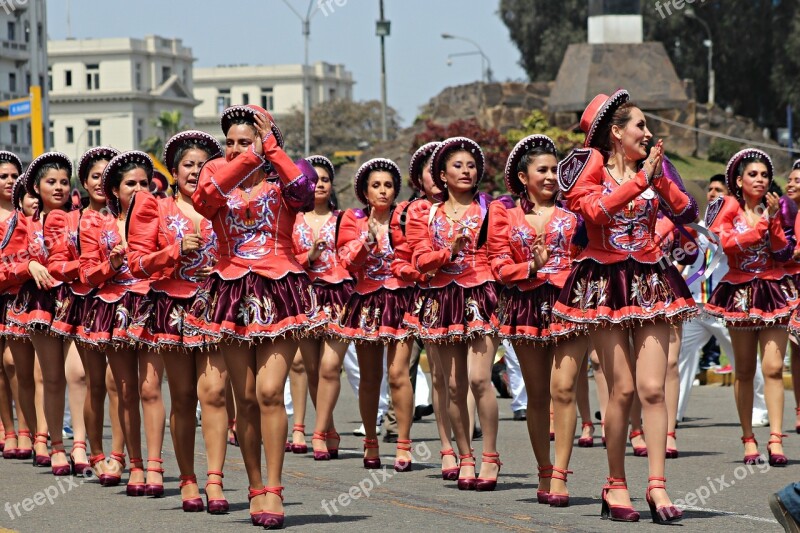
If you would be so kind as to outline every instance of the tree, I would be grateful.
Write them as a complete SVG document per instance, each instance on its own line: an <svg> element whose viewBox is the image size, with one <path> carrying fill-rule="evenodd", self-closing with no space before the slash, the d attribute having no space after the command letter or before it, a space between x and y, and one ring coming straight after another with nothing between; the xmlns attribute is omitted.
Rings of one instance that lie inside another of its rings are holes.
<svg viewBox="0 0 800 533"><path fill-rule="evenodd" d="M164 146L167 140L181 131L189 127L182 123L182 113L176 109L171 111L162 111L157 118L153 119L152 125L160 130L159 134L149 137L142 142L140 148L144 151L157 157L162 163L167 163L162 161Z"/></svg>
<svg viewBox="0 0 800 533"><path fill-rule="evenodd" d="M310 122L310 151L330 156L336 151L352 151L381 142L382 128L381 102L373 100L357 102L341 100L335 100L322 103L311 109ZM278 121L278 125L285 137L287 152L294 157L301 157L304 144L304 118L302 110L295 109L291 115ZM398 115L394 109L387 107L387 128L389 139L394 139L399 128Z"/></svg>
<svg viewBox="0 0 800 533"><path fill-rule="evenodd" d="M576 133L558 128L549 124L544 113L539 110L534 110L522 123L522 129L512 129L506 132L506 136L511 146L515 145L518 142L529 135L540 134L550 137L555 143L559 151L562 155L566 155L573 149L577 147L583 147L585 136L583 133Z"/></svg>

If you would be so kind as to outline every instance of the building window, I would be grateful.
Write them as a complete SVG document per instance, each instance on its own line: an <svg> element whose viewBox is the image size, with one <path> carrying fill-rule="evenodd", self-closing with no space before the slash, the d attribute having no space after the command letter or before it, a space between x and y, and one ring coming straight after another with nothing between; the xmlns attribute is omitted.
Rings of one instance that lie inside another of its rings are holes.
<svg viewBox="0 0 800 533"><path fill-rule="evenodd" d="M136 130L137 146L141 145L144 139L144 119L138 117L137 122Z"/></svg>
<svg viewBox="0 0 800 533"><path fill-rule="evenodd" d="M67 87L71 87L72 85L72 71L70 70L66 70L65 73L65 86Z"/></svg>
<svg viewBox="0 0 800 533"><path fill-rule="evenodd" d="M268 111L272 111L274 108L274 99L273 88L261 88L261 107Z"/></svg>
<svg viewBox="0 0 800 533"><path fill-rule="evenodd" d="M26 76L25 93L29 93L30 92L31 82L31 76L30 72L26 72Z"/></svg>
<svg viewBox="0 0 800 533"><path fill-rule="evenodd" d="M16 41L16 23L13 21L8 21L7 25L8 35L8 40L14 42L12 41Z"/></svg>
<svg viewBox="0 0 800 533"><path fill-rule="evenodd" d="M73 127L66 127L66 144L70 144L74 143L74 131Z"/></svg>
<svg viewBox="0 0 800 533"><path fill-rule="evenodd" d="M329 88L329 101L335 101L336 99L336 90L335 88L331 88L330 90Z"/></svg>
<svg viewBox="0 0 800 533"><path fill-rule="evenodd" d="M136 90L142 90L142 67L141 63L136 63L135 66L135 86Z"/></svg>
<svg viewBox="0 0 800 533"><path fill-rule="evenodd" d="M51 149L55 144L55 140L54 123L53 121L49 121L48 136L48 145Z"/></svg>
<svg viewBox="0 0 800 533"><path fill-rule="evenodd" d="M48 68L47 77L47 87L48 91L52 91L53 89L53 85L52 68L50 67Z"/></svg>
<svg viewBox="0 0 800 533"><path fill-rule="evenodd" d="M86 76L87 82L87 90L99 90L100 86L99 77L99 64L87 64L86 66L87 72Z"/></svg>
<svg viewBox="0 0 800 533"><path fill-rule="evenodd" d="M167 81L167 80L172 74L171 67L167 66L162 66L162 78L161 82L163 83Z"/></svg>
<svg viewBox="0 0 800 533"><path fill-rule="evenodd" d="M88 145L89 147L100 146L102 145L101 139L100 120L87 120L87 133Z"/></svg>
<svg viewBox="0 0 800 533"><path fill-rule="evenodd" d="M11 124L10 127L11 140L11 144L15 145L19 144L19 129L17 124Z"/></svg>
<svg viewBox="0 0 800 533"><path fill-rule="evenodd" d="M37 23L37 35L39 48L42 49L44 45L44 36L43 27L41 23Z"/></svg>
<svg viewBox="0 0 800 533"><path fill-rule="evenodd" d="M242 96L242 105L247 105L250 103L249 98L249 93L243 93Z"/></svg>
<svg viewBox="0 0 800 533"><path fill-rule="evenodd" d="M230 89L219 89L219 93L217 99L217 107L218 113L222 113L225 109L231 106L231 102Z"/></svg>
<svg viewBox="0 0 800 533"><path fill-rule="evenodd" d="M11 72L13 73L9 73L9 92L14 93L18 92L17 91L17 82L16 73Z"/></svg>

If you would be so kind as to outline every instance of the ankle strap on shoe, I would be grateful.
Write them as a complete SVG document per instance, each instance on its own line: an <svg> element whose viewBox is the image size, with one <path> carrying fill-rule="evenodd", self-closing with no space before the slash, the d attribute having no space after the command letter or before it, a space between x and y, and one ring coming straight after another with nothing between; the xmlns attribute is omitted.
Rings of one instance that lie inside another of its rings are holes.
<svg viewBox="0 0 800 533"><path fill-rule="evenodd" d="M248 487L248 500L251 500L256 497L262 495L266 494L266 487L264 487L260 489L255 489L251 487Z"/></svg>
<svg viewBox="0 0 800 533"><path fill-rule="evenodd" d="M644 431L642 430L634 430L629 433L629 439L632 439L641 436L643 437L644 435Z"/></svg>
<svg viewBox="0 0 800 533"><path fill-rule="evenodd" d="M76 448L86 450L86 442L84 441L73 441L73 450Z"/></svg>
<svg viewBox="0 0 800 533"><path fill-rule="evenodd" d="M49 439L49 437L48 433L35 433L35 443L47 443Z"/></svg>
<svg viewBox="0 0 800 533"><path fill-rule="evenodd" d="M459 454L459 458L461 466L475 466L475 460L474 456L470 453L471 454Z"/></svg>
<svg viewBox="0 0 800 533"><path fill-rule="evenodd" d="M106 459L105 454L101 453L97 455L93 455L89 457L89 462L91 467L94 467L98 462L103 461Z"/></svg>
<svg viewBox="0 0 800 533"><path fill-rule="evenodd" d="M236 420L234 419L229 419L228 421L228 425L227 429L231 429L232 430L234 428Z"/></svg>
<svg viewBox="0 0 800 533"><path fill-rule="evenodd" d="M668 432L667 435L669 437L673 437L671 438L676 439L676 432L674 431L670 432Z"/></svg>
<svg viewBox="0 0 800 533"><path fill-rule="evenodd" d="M573 473L573 471L559 468L557 467L552 467L553 472L551 476L553 479L557 479L562 481L567 482L567 475Z"/></svg>
<svg viewBox="0 0 800 533"><path fill-rule="evenodd" d="M648 477L648 483L650 483L652 481L660 482L664 484L665 484L667 480L666 479L665 477L651 476L652 477Z"/></svg>
<svg viewBox="0 0 800 533"><path fill-rule="evenodd" d="M440 452L440 457L443 457L448 456L457 457L453 448L448 448L450 449L442 450Z"/></svg>
<svg viewBox="0 0 800 533"><path fill-rule="evenodd" d="M502 462L499 460L500 454L495 452L482 452L482 462L487 463L496 464L502 466Z"/></svg>
<svg viewBox="0 0 800 533"><path fill-rule="evenodd" d="M142 465L143 463L143 459L141 458L132 458L130 459L131 465L130 470L131 472L136 471L141 471L145 470L141 467L135 467L132 465L138 464ZM113 457L113 452L112 455Z"/></svg>
<svg viewBox="0 0 800 533"><path fill-rule="evenodd" d="M341 440L341 438L337 431L334 428L325 433L328 439Z"/></svg>
<svg viewBox="0 0 800 533"><path fill-rule="evenodd" d="M183 488L185 486L193 484L197 486L197 482L196 475L191 475L187 476L183 475L180 475L179 478L180 479L179 488Z"/></svg>
<svg viewBox="0 0 800 533"><path fill-rule="evenodd" d="M603 488L607 490L622 489L627 490L627 485L626 478L619 478L607 477L607 482ZM616 483L616 485L613 484Z"/></svg>
<svg viewBox="0 0 800 533"><path fill-rule="evenodd" d="M538 475L539 479L544 479L551 478L553 477L552 473L554 469L553 465L549 465L545 466L541 466L537 467L538 471ZM545 474L542 472L550 472L549 474Z"/></svg>
<svg viewBox="0 0 800 533"><path fill-rule="evenodd" d="M6 431L5 434L5 438L8 439L12 438L16 439L17 438L17 434L16 432L12 430L13 431Z"/></svg>
<svg viewBox="0 0 800 533"><path fill-rule="evenodd" d="M399 450L406 451L411 451L411 448L412 440L402 439L398 439L396 448Z"/></svg>
<svg viewBox="0 0 800 533"><path fill-rule="evenodd" d="M364 449L375 449L379 448L378 440L376 439L369 439L365 438L364 440L363 438L364 445Z"/></svg>
<svg viewBox="0 0 800 533"><path fill-rule="evenodd" d="M206 483L206 487L209 485L219 485L221 489L225 487L223 487L223 483L222 481L212 480L208 479ZM207 476L214 475L215 475L221 478L220 479L224 478L224 475L222 471L207 471Z"/></svg>
<svg viewBox="0 0 800 533"><path fill-rule="evenodd" d="M30 438L31 436L32 435L30 430L28 429L20 429L18 433L21 438L22 436Z"/></svg>
<svg viewBox="0 0 800 533"><path fill-rule="evenodd" d="M126 468L126 463L125 459L126 455L124 452L111 452L110 457L115 460L120 464L122 468ZM141 462L141 459L138 460Z"/></svg>
<svg viewBox="0 0 800 533"><path fill-rule="evenodd" d="M284 497L282 493L285 487L281 486L271 487L267 487L265 486L263 490L265 494L270 493L278 496L281 500L282 501L284 501Z"/></svg>
<svg viewBox="0 0 800 533"><path fill-rule="evenodd" d="M781 443L783 438L788 436L788 435L780 433L775 432L771 432L770 435L769 443ZM772 436L773 437L777 437L779 439L777 440L773 440Z"/></svg>
<svg viewBox="0 0 800 533"><path fill-rule="evenodd" d="M58 453L66 453L64 448L63 441L53 441L51 444L51 450L49 453L50 457L51 456ZM58 448L60 449L55 449Z"/></svg>
<svg viewBox="0 0 800 533"><path fill-rule="evenodd" d="M305 427L305 425L303 424L294 424L292 430L293 432L298 431L304 433Z"/></svg>
<svg viewBox="0 0 800 533"><path fill-rule="evenodd" d="M581 427L583 428L587 427L591 427L594 428L594 423L590 422L582 422Z"/></svg>
<svg viewBox="0 0 800 533"><path fill-rule="evenodd" d="M160 467L156 468L152 468L148 466L145 471L151 472L164 473L165 471L164 469ZM150 462L156 462L160 464L164 462L162 459L158 458L148 458L147 461Z"/></svg>
<svg viewBox="0 0 800 533"><path fill-rule="evenodd" d="M747 437L741 437L741 441L746 444L747 443L753 443L757 445L758 444L756 440L754 435L751 435Z"/></svg>

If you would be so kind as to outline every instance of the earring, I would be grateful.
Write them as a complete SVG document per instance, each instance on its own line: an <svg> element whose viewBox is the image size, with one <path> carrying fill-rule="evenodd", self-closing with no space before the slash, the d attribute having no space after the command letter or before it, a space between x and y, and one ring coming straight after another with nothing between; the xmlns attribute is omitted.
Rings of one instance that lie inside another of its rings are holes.
<svg viewBox="0 0 800 533"><path fill-rule="evenodd" d="M444 182L443 185L443 189L447 189L448 187L446 182Z"/></svg>

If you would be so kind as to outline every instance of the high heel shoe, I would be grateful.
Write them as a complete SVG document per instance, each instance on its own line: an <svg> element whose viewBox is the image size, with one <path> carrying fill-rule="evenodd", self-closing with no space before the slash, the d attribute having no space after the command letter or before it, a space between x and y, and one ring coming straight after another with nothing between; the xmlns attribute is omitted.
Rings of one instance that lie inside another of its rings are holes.
<svg viewBox="0 0 800 533"><path fill-rule="evenodd" d="M457 479L457 486L459 490L476 490L477 480L475 476L466 478L462 478L460 474L460 469L466 466L470 466L475 467L475 462L474 457L470 454L466 454L462 455L459 455L460 462L459 469L459 476Z"/></svg>
<svg viewBox="0 0 800 533"><path fill-rule="evenodd" d="M759 453L745 455L743 461L744 465L754 465L762 463L763 459ZM741 437L742 444L745 444L751 442L757 446L758 444L753 434L752 436L746 437Z"/></svg>
<svg viewBox="0 0 800 533"><path fill-rule="evenodd" d="M552 471L555 469L552 465L542 467L538 467L538 473L539 485L541 488L541 479L549 479L553 477ZM541 489L537 489L537 502L540 504L549 504L549 497L550 493L548 489L547 491ZM544 474L544 472L552 472L549 474Z"/></svg>
<svg viewBox="0 0 800 533"><path fill-rule="evenodd" d="M291 449L292 453L297 454L304 454L308 452L308 447L305 442L302 444L297 444L291 443ZM305 439L305 425L301 424L294 424L293 427L292 432L302 432Z"/></svg>
<svg viewBox="0 0 800 533"><path fill-rule="evenodd" d="M105 472L99 476L99 481L100 485L105 487L118 486L121 480L122 471L126 468L125 453L123 452L112 452L110 455L110 459L116 461L119 465L119 467L115 473L111 473ZM111 464L108 462L107 466Z"/></svg>
<svg viewBox="0 0 800 533"><path fill-rule="evenodd" d="M578 447L593 447L594 428L594 424L590 422L584 422L581 426L582 430L585 428L592 428L592 436L586 437L580 437L578 440Z"/></svg>
<svg viewBox="0 0 800 533"><path fill-rule="evenodd" d="M236 426L236 419L232 419L228 421L228 429L230 433L227 441L229 445L237 446L238 448L239 444L237 433L235 428Z"/></svg>
<svg viewBox="0 0 800 533"><path fill-rule="evenodd" d="M665 458L670 459L678 458L679 453L677 448L671 448L667 447L666 450ZM676 439L676 432L668 432L666 436Z"/></svg>
<svg viewBox="0 0 800 533"><path fill-rule="evenodd" d="M788 436L780 433L770 432L770 438L767 444L768 456L768 462L770 466L785 466L789 463L787 457L783 454L773 454L771 451L771 444L782 444L782 438Z"/></svg>
<svg viewBox="0 0 800 533"><path fill-rule="evenodd" d="M39 454L34 452L33 459L32 457L33 466L38 467L51 467L51 460L50 455L46 450L46 454ZM44 444L47 449L48 433L36 433L34 443L34 451L36 444Z"/></svg>
<svg viewBox="0 0 800 533"><path fill-rule="evenodd" d="M66 452L63 445L63 441L53 441L51 444L51 451L49 452L51 463L51 471L54 476L69 476L72 472L72 466L69 461L63 465L52 465L52 456L58 454L64 454L66 458Z"/></svg>
<svg viewBox="0 0 800 533"><path fill-rule="evenodd" d="M327 441L327 433L315 431L312 437L312 443L313 457L315 461L327 461L331 459L330 452L327 450L323 451L313 450L313 441Z"/></svg>
<svg viewBox="0 0 800 533"><path fill-rule="evenodd" d="M603 487L601 495L602 500L601 515L601 519L609 519L613 521L636 522L640 519L640 514L631 506L610 505L607 500L607 495L610 490L627 490L627 486L625 478L613 478L609 477L606 484ZM619 483L613 486L612 483Z"/></svg>
<svg viewBox="0 0 800 533"><path fill-rule="evenodd" d="M13 431L8 431L4 432L6 440L13 439L17 441L17 446L13 447L8 446L4 446L3 453L3 459L13 459L17 458L17 454L19 450L18 444L17 433Z"/></svg>
<svg viewBox="0 0 800 533"><path fill-rule="evenodd" d="M406 472L411 471L412 467L412 458L406 459L395 459L394 468L395 472ZM404 439L398 439L396 449L402 451L411 452L411 447L412 441Z"/></svg>
<svg viewBox="0 0 800 533"><path fill-rule="evenodd" d="M265 511L260 511L256 512L251 512L251 523L255 526L261 526L267 529L279 529L283 528L285 517L285 513L276 513ZM255 497L269 493L276 494L283 502L284 498L282 492L285 487L265 487L258 489L249 488L248 500L251 500Z"/></svg>
<svg viewBox="0 0 800 533"><path fill-rule="evenodd" d="M554 412L550 410L549 414L550 422L550 426L553 427L554 421ZM555 432L551 430L550 432L549 430L549 439L551 442L555 441Z"/></svg>
<svg viewBox="0 0 800 533"><path fill-rule="evenodd" d="M126 486L126 495L133 497L145 496L145 483L143 482L134 483L129 480ZM129 469L129 477L136 472L144 472L144 468L141 466L133 466L137 464L142 465L144 461L140 458L131 458L131 466Z"/></svg>
<svg viewBox="0 0 800 533"><path fill-rule="evenodd" d="M548 502L551 507L569 507L569 494L563 493L555 493L551 491L548 498ZM566 484L567 480L567 475L573 473L572 471L561 469L553 466L552 468L553 472L551 477L554 479L558 479L562 481Z"/></svg>
<svg viewBox="0 0 800 533"><path fill-rule="evenodd" d="M480 491L493 491L497 485L497 477L490 479L477 477L475 490ZM500 469L503 463L499 459L499 453L486 453L485 451L482 455L482 463L496 464L498 467L497 476L499 477Z"/></svg>
<svg viewBox="0 0 800 533"><path fill-rule="evenodd" d="M450 481L457 480L458 478L460 468L457 465L456 467L447 469L443 468L441 471L443 480ZM440 451L440 457L451 456L455 459L456 455L452 447L448 449Z"/></svg>
<svg viewBox="0 0 800 533"><path fill-rule="evenodd" d="M184 512L200 512L204 511L204 506L202 498L198 496L184 499L182 497L182 508ZM192 484L197 485L196 475L185 476L184 474L179 476L180 481L179 485L179 489Z"/></svg>
<svg viewBox="0 0 800 533"><path fill-rule="evenodd" d="M88 463L80 463L75 461L74 457L75 449L81 449L86 450L86 441L73 441L73 448L70 454L70 462L72 469L73 474L79 477L85 477L85 472L92 469L92 465Z"/></svg>
<svg viewBox="0 0 800 533"><path fill-rule="evenodd" d="M377 469L381 468L381 461L379 456L377 457L363 457L363 465L365 469ZM378 439L368 439L363 439L364 445L364 451L371 449L379 449Z"/></svg>
<svg viewBox="0 0 800 533"><path fill-rule="evenodd" d="M164 496L164 487L163 483L145 483L145 495L158 498ZM148 472L155 472L163 475L164 469L160 467L156 468L152 468L148 466L145 470ZM163 460L159 458L147 458L147 462L156 462L162 465Z"/></svg>
<svg viewBox="0 0 800 533"><path fill-rule="evenodd" d="M219 485L221 490L224 488L221 479L225 477L222 471L208 471L206 476L215 475L219 476L220 481L212 480L207 480L205 488L206 494L208 514L226 514L229 510L229 502L224 498L211 499L208 494L208 485Z"/></svg>
<svg viewBox="0 0 800 533"><path fill-rule="evenodd" d="M648 454L646 446L644 447L638 447L634 446L632 440L637 437L640 436L644 437L644 432L640 430L630 431L629 437L630 441L633 448L634 456L641 457L647 457Z"/></svg>
<svg viewBox="0 0 800 533"><path fill-rule="evenodd" d="M335 427L326 433L326 440L336 440L336 445L335 447L328 445L327 448L331 459L338 459L339 455L339 449L341 438L337 431L336 432Z"/></svg>
<svg viewBox="0 0 800 533"><path fill-rule="evenodd" d="M604 421L600 421L601 429L601 442L603 447L606 448L607 444L606 437L604 433Z"/></svg>
<svg viewBox="0 0 800 533"><path fill-rule="evenodd" d="M19 444L14 458L19 459L26 460L31 458L33 454L33 447L31 443L31 447L27 448L22 448ZM18 443L20 438L24 437L31 441L31 431L27 429L20 429L18 433Z"/></svg>
<svg viewBox="0 0 800 533"><path fill-rule="evenodd" d="M653 522L657 524L669 523L678 521L682 519L683 515L682 511L673 505L661 506L656 506L650 495L651 489L665 489L666 478L662 477L648 477L648 486L646 492L646 498L651 514ZM654 485L649 485L652 480L661 483Z"/></svg>

